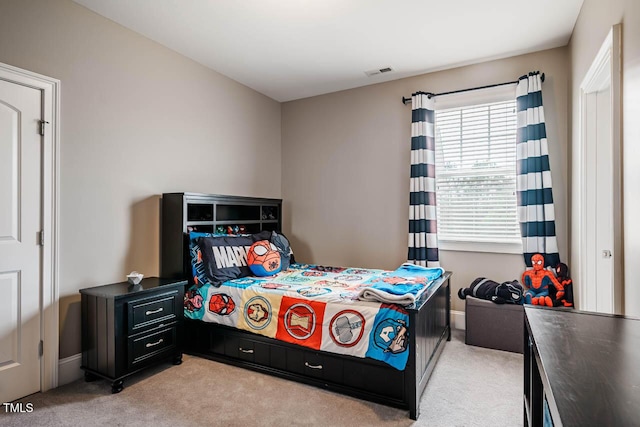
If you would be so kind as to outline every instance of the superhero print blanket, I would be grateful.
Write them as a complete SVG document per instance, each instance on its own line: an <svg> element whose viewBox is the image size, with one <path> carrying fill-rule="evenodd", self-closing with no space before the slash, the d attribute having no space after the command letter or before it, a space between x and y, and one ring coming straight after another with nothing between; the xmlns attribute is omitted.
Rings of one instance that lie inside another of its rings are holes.
<svg viewBox="0 0 640 427"><path fill-rule="evenodd" d="M414 303L427 288L426 284L428 284L442 275L444 270L440 268L427 268L408 263L405 263L390 274L386 274L379 278L373 279L359 288L358 293L358 299L366 301L376 301L406 305Z"/></svg>
<svg viewBox="0 0 640 427"><path fill-rule="evenodd" d="M420 267L416 270L401 267L404 276L398 276L398 272L373 269L330 267L315 265L292 264L289 269L269 277L244 277L227 281L218 287L202 282L190 288L185 295L184 313L187 318L222 324L313 349L359 357L369 357L386 363L401 371L405 368L408 358L409 316L401 305L375 301L358 300L360 288L383 287L388 290L393 284L425 289L442 274L442 270ZM417 283L417 277L424 278L424 283Z"/></svg>

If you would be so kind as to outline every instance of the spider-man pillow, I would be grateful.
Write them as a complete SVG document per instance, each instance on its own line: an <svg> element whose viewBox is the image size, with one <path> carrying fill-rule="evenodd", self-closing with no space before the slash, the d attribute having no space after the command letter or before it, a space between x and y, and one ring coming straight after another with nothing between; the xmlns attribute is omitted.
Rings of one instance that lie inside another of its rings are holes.
<svg viewBox="0 0 640 427"><path fill-rule="evenodd" d="M278 247L268 240L260 240L262 241L255 242L249 249L247 253L247 263L253 274L260 277L271 276L281 271L282 264L281 257Z"/></svg>

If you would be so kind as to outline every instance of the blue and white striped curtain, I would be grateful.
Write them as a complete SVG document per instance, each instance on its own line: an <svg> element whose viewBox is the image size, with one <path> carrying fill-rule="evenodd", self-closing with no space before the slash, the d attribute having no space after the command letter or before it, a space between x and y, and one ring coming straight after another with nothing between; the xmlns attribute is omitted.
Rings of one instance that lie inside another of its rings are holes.
<svg viewBox="0 0 640 427"><path fill-rule="evenodd" d="M410 205L409 226L408 261L418 265L433 267L439 266L436 213L435 159L434 110L433 101L426 93L415 93L412 97L411 163Z"/></svg>
<svg viewBox="0 0 640 427"><path fill-rule="evenodd" d="M556 238L555 219L550 168L541 88L542 83L540 74L536 72L520 79L516 89L517 107L517 187L518 213L523 243L523 253L526 266L531 267L531 256L537 253L543 254L545 261L545 265L554 267L560 260Z"/></svg>

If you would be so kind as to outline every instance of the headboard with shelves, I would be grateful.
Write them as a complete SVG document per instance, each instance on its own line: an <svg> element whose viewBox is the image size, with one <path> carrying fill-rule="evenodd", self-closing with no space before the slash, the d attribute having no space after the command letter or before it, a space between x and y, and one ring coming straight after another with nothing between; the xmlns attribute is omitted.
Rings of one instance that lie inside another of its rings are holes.
<svg viewBox="0 0 640 427"><path fill-rule="evenodd" d="M164 193L162 197L161 228L161 277L168 278L191 278L191 268L188 250L188 232L193 231L211 233L220 232L227 233L228 226L233 230L240 230L242 226L246 233L256 233L263 230L276 231L281 231L282 225L282 199L275 199L192 193Z"/></svg>

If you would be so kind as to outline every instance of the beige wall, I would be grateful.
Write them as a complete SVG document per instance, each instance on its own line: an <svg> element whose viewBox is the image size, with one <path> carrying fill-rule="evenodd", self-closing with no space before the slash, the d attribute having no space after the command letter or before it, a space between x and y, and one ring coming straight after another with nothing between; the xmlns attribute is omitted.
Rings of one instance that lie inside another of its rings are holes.
<svg viewBox="0 0 640 427"><path fill-rule="evenodd" d="M410 109L399 100L417 90L441 91L511 80L535 68L547 73L543 88L550 144L560 250L564 259L567 253L567 172L568 50L562 48L415 77L283 104L279 103L89 11L69 0L3 0L0 4L0 62L57 78L62 81L60 200L60 358L80 352L78 289L121 280L133 268L148 275L159 274L159 193L185 191L285 198L285 226L299 259L304 261L370 267L394 268L406 259L409 167ZM520 256L455 252L441 253L442 266L454 271L454 288L465 286L478 275L501 281L519 277L524 267ZM454 310L464 306L454 297ZM271 179L264 179L266 169Z"/></svg>
<svg viewBox="0 0 640 427"><path fill-rule="evenodd" d="M624 223L623 228L624 246L625 306L625 314L640 317L640 287L637 279L640 275L640 224L636 219L640 210L640 190L637 184L640 180L640 92L640 0L585 0L569 45L571 56L572 107L572 145L577 147L579 135L579 89L584 77L612 26L622 22L622 80L623 120L623 185ZM577 245L576 237L577 224L575 221L572 225L572 244ZM573 164L577 166L577 158L572 159ZM572 206L576 206L575 194Z"/></svg>
<svg viewBox="0 0 640 427"><path fill-rule="evenodd" d="M559 249L563 259L567 258L567 214L568 180L567 166L569 63L567 47L443 71L286 103L282 106L282 192L285 203L284 228L291 240L298 259L308 262L393 269L406 260L408 223L411 106L401 104L401 98L419 90L439 92L514 80L531 70L542 70L546 76L543 93L554 185ZM468 285L475 277L484 276L499 281L519 278L525 266L520 255L441 251L441 265L453 273L453 290ZM453 309L464 310L464 304L454 296Z"/></svg>
<svg viewBox="0 0 640 427"><path fill-rule="evenodd" d="M121 280L133 269L150 276L159 274L159 195L164 192L186 191L271 197L281 197L280 110L279 103L147 39L70 1L62 0L2 0L0 4L0 62L61 79L60 248L60 358L80 352L80 314L78 289Z"/></svg>

